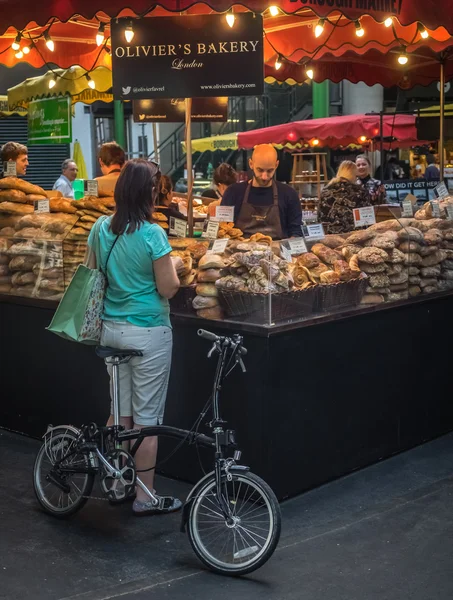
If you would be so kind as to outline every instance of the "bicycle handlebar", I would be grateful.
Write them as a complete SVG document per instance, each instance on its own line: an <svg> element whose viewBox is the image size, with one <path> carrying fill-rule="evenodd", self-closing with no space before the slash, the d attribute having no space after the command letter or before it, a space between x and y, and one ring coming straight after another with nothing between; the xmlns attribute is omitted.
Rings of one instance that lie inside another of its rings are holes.
<svg viewBox="0 0 453 600"><path fill-rule="evenodd" d="M229 344L233 344L236 343L234 340L226 337L220 337L213 333L202 329L199 329L197 333L201 337L205 339L214 343L218 343L219 342L221 343L227 339ZM244 356L247 354L247 349L241 345L237 349L238 353Z"/></svg>

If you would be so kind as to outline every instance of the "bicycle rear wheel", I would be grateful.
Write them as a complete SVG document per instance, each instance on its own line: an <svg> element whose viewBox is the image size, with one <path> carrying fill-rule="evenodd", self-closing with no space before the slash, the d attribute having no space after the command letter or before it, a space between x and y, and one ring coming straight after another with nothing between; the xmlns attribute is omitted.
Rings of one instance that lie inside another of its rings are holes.
<svg viewBox="0 0 453 600"><path fill-rule="evenodd" d="M208 479L192 503L188 520L188 533L190 542L195 552L202 562L212 570L219 573L229 575L243 575L259 568L271 557L278 543L281 529L281 514L278 502L271 488L261 479L252 473L232 474L232 480L228 481L226 475L222 479L222 493L232 512L233 520L229 524L224 516L217 498L215 475Z"/></svg>
<svg viewBox="0 0 453 600"><path fill-rule="evenodd" d="M59 465L66 467L87 469L90 465L90 457L84 453L74 453L66 459L63 458L74 450L79 440L78 434L64 425L54 429L45 440L39 451L35 461L33 473L33 480L35 495L42 508L54 517L61 518L67 517L73 514L84 506L92 489L94 478L93 473L59 473L53 467L57 461L62 461ZM62 486L67 487L66 491L54 482L59 482Z"/></svg>

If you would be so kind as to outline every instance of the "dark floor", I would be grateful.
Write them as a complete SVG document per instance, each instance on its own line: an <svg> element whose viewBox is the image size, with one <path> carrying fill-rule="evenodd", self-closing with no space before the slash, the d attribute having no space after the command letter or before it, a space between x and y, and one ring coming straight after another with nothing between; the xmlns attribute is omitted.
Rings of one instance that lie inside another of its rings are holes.
<svg viewBox="0 0 453 600"><path fill-rule="evenodd" d="M184 599L190 598L223 600L260 598L306 600L453 600L453 434L449 435L284 503L282 538L274 556L262 569L243 579L226 579L203 570L194 556L185 535L179 532L179 515L138 519L130 513L130 505L112 507L105 502L94 500L69 521L57 521L39 511L33 495L31 480L32 463L39 443L0 429L0 598L27 600L104 600L118 598L123 600ZM157 490L185 496L189 486L160 478Z"/></svg>

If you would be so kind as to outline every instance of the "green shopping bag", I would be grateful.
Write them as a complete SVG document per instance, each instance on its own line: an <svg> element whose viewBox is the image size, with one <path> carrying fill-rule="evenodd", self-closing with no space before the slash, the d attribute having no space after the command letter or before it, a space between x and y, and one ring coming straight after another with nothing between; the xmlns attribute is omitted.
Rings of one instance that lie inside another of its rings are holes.
<svg viewBox="0 0 453 600"><path fill-rule="evenodd" d="M109 252L104 270L100 269L92 269L84 265L79 265L55 313L51 323L47 329L65 339L91 345L99 344L101 335L104 299L107 282L106 274L108 261L118 238L118 235ZM101 217L95 224L94 247L91 251L95 252L97 265L100 265L99 238L100 226L105 219ZM91 262L88 257L87 263Z"/></svg>

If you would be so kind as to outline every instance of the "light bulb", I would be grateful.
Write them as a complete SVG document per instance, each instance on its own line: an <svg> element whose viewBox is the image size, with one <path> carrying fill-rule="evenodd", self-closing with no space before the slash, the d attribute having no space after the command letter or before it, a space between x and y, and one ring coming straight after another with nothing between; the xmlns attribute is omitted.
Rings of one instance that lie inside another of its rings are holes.
<svg viewBox="0 0 453 600"><path fill-rule="evenodd" d="M22 50L24 54L29 54L30 52L30 46L24 46Z"/></svg>
<svg viewBox="0 0 453 600"><path fill-rule="evenodd" d="M234 26L235 20L235 16L233 12L228 12L226 15L226 20L230 28L231 28Z"/></svg>
<svg viewBox="0 0 453 600"><path fill-rule="evenodd" d="M388 28L392 26L393 22L393 21L392 17L388 17L384 22L385 28L386 26Z"/></svg>
<svg viewBox="0 0 453 600"><path fill-rule="evenodd" d="M359 140L361 143L365 143L367 141L367 137L363 135L359 137Z"/></svg>
<svg viewBox="0 0 453 600"><path fill-rule="evenodd" d="M103 43L104 39L105 24L104 23L100 23L98 31L96 35L96 42L97 46L99 46Z"/></svg>
<svg viewBox="0 0 453 600"><path fill-rule="evenodd" d="M407 64L409 59L407 54L405 50L403 50L398 57L398 63L401 65L405 65Z"/></svg>
<svg viewBox="0 0 453 600"><path fill-rule="evenodd" d="M11 46L12 49L16 51L17 51L20 49L21 33L18 33L14 41Z"/></svg>
<svg viewBox="0 0 453 600"><path fill-rule="evenodd" d="M54 75L49 81L48 85L49 89L52 89L56 84L56 79Z"/></svg>
<svg viewBox="0 0 453 600"><path fill-rule="evenodd" d="M319 139L316 139L312 140L312 145L314 146L318 146L320 144L320 140Z"/></svg>
<svg viewBox="0 0 453 600"><path fill-rule="evenodd" d="M44 35L45 42L48 49L52 52L54 51L55 47L55 45L53 41L50 36L49 32L47 31Z"/></svg>
<svg viewBox="0 0 453 600"><path fill-rule="evenodd" d="M421 23L418 23L417 27L419 32L422 39L426 39L429 37L429 33Z"/></svg>
<svg viewBox="0 0 453 600"><path fill-rule="evenodd" d="M317 38L321 36L324 30L324 25L325 21L324 19L320 19L317 24L315 28L315 37Z"/></svg>
<svg viewBox="0 0 453 600"><path fill-rule="evenodd" d="M357 37L363 37L365 33L365 31L362 27L359 21L357 21L359 20L355 21L355 26L356 30L355 32Z"/></svg>
<svg viewBox="0 0 453 600"><path fill-rule="evenodd" d="M270 15L274 17L278 15L279 13L279 9L278 7L273 5L269 7L269 11Z"/></svg>
<svg viewBox="0 0 453 600"><path fill-rule="evenodd" d="M134 31L132 25L128 25L125 29L125 38L128 43L131 43L133 38L134 38Z"/></svg>
<svg viewBox="0 0 453 600"><path fill-rule="evenodd" d="M19 59L23 58L24 55L22 50L19 50L16 54L15 52L15 56L18 60Z"/></svg>
<svg viewBox="0 0 453 600"><path fill-rule="evenodd" d="M96 86L94 81L87 73L86 76L86 77L88 84L89 87L94 90Z"/></svg>
<svg viewBox="0 0 453 600"><path fill-rule="evenodd" d="M278 56L275 62L274 67L277 71L278 70L282 67L282 64L283 60L281 55L278 55Z"/></svg>
<svg viewBox="0 0 453 600"><path fill-rule="evenodd" d="M314 77L314 71L311 67L306 69L305 73L308 78L312 80Z"/></svg>

